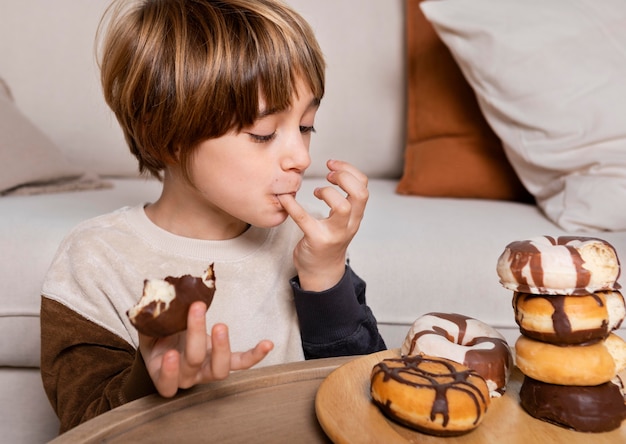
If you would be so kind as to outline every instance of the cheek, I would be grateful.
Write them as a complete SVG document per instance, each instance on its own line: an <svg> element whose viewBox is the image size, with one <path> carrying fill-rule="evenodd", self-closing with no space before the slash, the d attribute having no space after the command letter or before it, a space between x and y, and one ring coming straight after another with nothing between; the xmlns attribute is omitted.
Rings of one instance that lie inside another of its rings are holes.
<svg viewBox="0 0 626 444"><path fill-rule="evenodd" d="M258 195L272 186L276 177L275 160L267 151L255 150L241 145L241 141L226 137L221 140L215 139L200 146L194 157L191 170L194 183L206 193L210 192L214 196L210 189L214 189L233 197L233 193L244 193L251 196ZM247 198L242 195L239 200Z"/></svg>

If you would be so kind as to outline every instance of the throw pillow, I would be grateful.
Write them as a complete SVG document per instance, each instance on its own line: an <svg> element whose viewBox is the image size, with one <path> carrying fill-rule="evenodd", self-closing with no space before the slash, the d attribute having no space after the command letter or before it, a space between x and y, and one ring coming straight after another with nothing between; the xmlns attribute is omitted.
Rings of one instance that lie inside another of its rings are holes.
<svg viewBox="0 0 626 444"><path fill-rule="evenodd" d="M447 48L439 38L419 7L422 0L406 0L406 37L408 104L407 115L407 138L405 152L404 172L396 191L401 194L516 200L528 200L529 195L521 184L506 157L500 141L491 129L481 113L474 93Z"/></svg>
<svg viewBox="0 0 626 444"><path fill-rule="evenodd" d="M626 81L626 3L622 0L497 0L441 0L423 2L421 7L439 35L451 51L474 90L487 120L503 142L507 154L520 178L547 216L567 231L626 230Z"/></svg>
<svg viewBox="0 0 626 444"><path fill-rule="evenodd" d="M81 169L67 162L61 152L48 137L44 134L17 109L11 97L10 91L6 83L0 79L0 194L5 194L13 191L24 185L37 184L64 179L78 178L85 172Z"/></svg>

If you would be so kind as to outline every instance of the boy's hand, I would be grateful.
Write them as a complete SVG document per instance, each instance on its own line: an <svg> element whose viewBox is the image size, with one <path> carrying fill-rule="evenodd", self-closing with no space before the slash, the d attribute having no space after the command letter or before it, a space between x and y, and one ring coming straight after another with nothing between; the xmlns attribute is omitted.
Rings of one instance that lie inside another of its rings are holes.
<svg viewBox="0 0 626 444"><path fill-rule="evenodd" d="M165 397L173 397L180 388L189 388L197 384L224 379L234 370L247 369L261 361L273 349L273 343L267 340L261 341L254 348L244 352L231 353L227 326L223 324L215 324L209 336L206 331L206 305L202 302L195 302L190 308L188 315L188 330L165 338L154 338L139 334L139 347L149 373L159 393Z"/></svg>
<svg viewBox="0 0 626 444"><path fill-rule="evenodd" d="M294 250L294 261L302 289L310 291L323 291L337 284L345 272L345 263L348 246L357 232L363 217L369 194L367 187L368 177L349 163L331 159L326 163L330 171L326 178L330 183L337 186L347 194L345 196L334 187L329 186L315 189L314 195L331 207L327 218L319 220L307 213L296 201L292 195L280 195L279 199L284 209L302 230L305 235Z"/></svg>

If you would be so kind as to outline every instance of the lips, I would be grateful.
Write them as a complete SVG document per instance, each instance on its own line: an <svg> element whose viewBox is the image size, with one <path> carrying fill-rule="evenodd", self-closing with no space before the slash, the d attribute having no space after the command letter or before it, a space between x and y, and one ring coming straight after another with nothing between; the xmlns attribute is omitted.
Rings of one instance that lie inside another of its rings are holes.
<svg viewBox="0 0 626 444"><path fill-rule="evenodd" d="M274 196L277 206L284 210L284 208L281 201L281 196L290 195L295 199L296 193L294 192L289 192L287 193L283 193L275 194Z"/></svg>

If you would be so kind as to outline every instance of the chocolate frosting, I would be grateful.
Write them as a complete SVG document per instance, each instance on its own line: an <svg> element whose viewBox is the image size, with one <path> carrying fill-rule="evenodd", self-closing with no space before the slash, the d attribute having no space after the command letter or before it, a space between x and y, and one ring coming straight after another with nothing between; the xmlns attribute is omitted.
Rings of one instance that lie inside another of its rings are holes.
<svg viewBox="0 0 626 444"><path fill-rule="evenodd" d="M619 385L613 382L609 382L596 386L568 386L545 383L525 376L520 392L520 399L522 407L532 416L538 419L581 432L605 432L619 428L626 417L626 401L622 391L623 385L618 378Z"/></svg>

